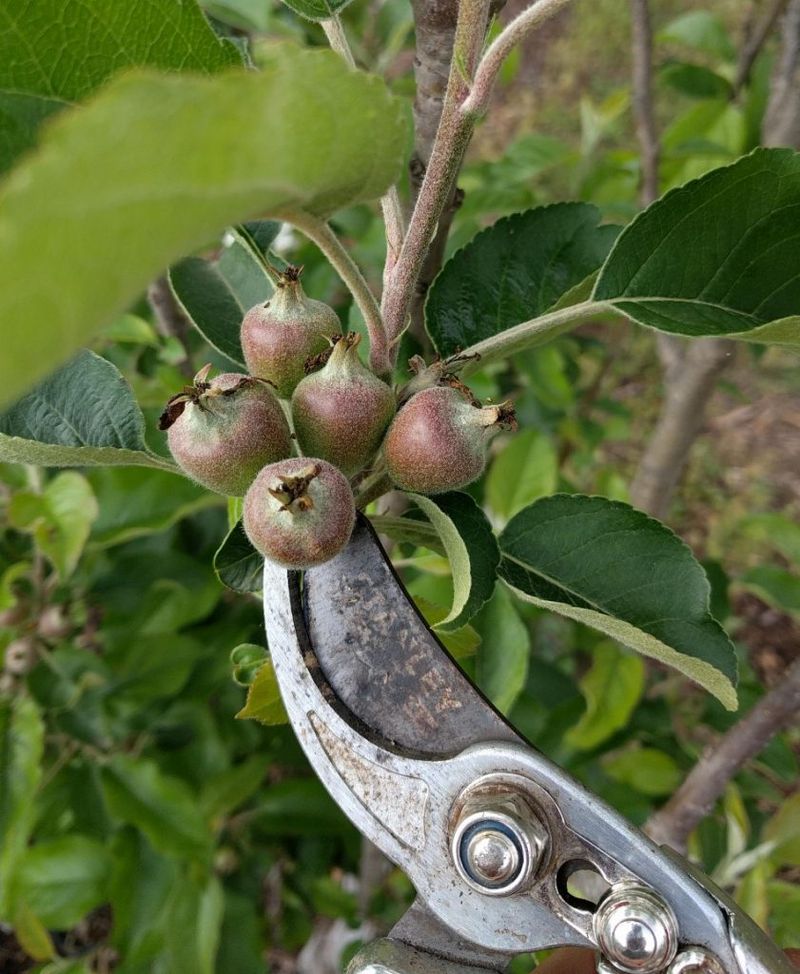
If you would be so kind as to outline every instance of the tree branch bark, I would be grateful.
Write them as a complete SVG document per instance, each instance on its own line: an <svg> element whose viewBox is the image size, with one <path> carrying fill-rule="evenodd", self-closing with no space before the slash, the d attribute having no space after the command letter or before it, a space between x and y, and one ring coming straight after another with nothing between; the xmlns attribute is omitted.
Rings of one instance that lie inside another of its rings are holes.
<svg viewBox="0 0 800 974"><path fill-rule="evenodd" d="M781 53L773 73L770 95L763 125L763 144L775 146L785 145L795 147L800 146L800 0L790 0L781 28Z"/></svg>
<svg viewBox="0 0 800 974"><path fill-rule="evenodd" d="M658 175L660 146L655 119L652 89L652 74L653 54L652 27L648 0L630 0L632 35L632 99L641 159L640 197L643 207L657 199L659 190Z"/></svg>
<svg viewBox="0 0 800 974"><path fill-rule="evenodd" d="M773 0L765 15L761 19L753 28L742 47L733 84L734 91L737 95L747 83L754 64L776 24L787 5L788 0Z"/></svg>
<svg viewBox="0 0 800 974"><path fill-rule="evenodd" d="M761 751L776 733L800 720L800 658L789 667L781 681L764 695L752 710L721 737L699 760L683 783L666 804L650 818L644 830L655 842L670 846L678 852L685 853L687 840L692 832L711 810L729 782L747 762Z"/></svg>

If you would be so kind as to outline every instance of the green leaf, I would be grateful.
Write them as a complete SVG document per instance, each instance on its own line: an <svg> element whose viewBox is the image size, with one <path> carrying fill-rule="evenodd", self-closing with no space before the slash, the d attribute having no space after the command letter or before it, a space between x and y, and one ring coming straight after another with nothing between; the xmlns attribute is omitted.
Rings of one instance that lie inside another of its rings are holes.
<svg viewBox="0 0 800 974"><path fill-rule="evenodd" d="M315 21L325 20L331 18L347 6L353 0L283 0L283 2L295 12L305 18Z"/></svg>
<svg viewBox="0 0 800 974"><path fill-rule="evenodd" d="M202 652L202 646L195 640L187 636L177 634L173 631L142 632L137 638L131 640L123 659L116 661L113 681L108 689L119 703L138 708L153 701L173 697L181 691ZM174 620L168 619L167 623L154 621L153 628L170 630L176 627L168 624ZM188 599L192 594L186 589L182 589ZM162 617L167 613L159 606Z"/></svg>
<svg viewBox="0 0 800 974"><path fill-rule="evenodd" d="M198 257L185 258L170 269L169 278L173 293L187 315L206 340L238 367L245 363L240 341L240 330L243 317L252 306L268 299L273 292L267 273L251 249L235 241L224 253L222 258L215 264Z"/></svg>
<svg viewBox="0 0 800 974"><path fill-rule="evenodd" d="M684 94L694 98L731 98L733 94L732 86L726 78L708 68L694 64L682 62L677 62L665 65L659 73L660 79L673 88Z"/></svg>
<svg viewBox="0 0 800 974"><path fill-rule="evenodd" d="M424 547L441 554L445 554L444 546L435 528L430 522L409 516L374 515L369 518L373 526L378 533L386 535L395 542L412 544L418 547Z"/></svg>
<svg viewBox="0 0 800 974"><path fill-rule="evenodd" d="M141 830L156 850L168 856L207 861L211 851L211 835L200 810L195 796L183 781L164 774L153 761L116 754L102 770L102 785L105 800L112 816Z"/></svg>
<svg viewBox="0 0 800 974"><path fill-rule="evenodd" d="M621 652L613 642L603 641L594 646L592 666L580 680L581 691L586 701L586 710L577 724L566 733L566 741L570 746L583 750L593 749L617 731L625 727L640 699L645 686L645 667L641 658Z"/></svg>
<svg viewBox="0 0 800 974"><path fill-rule="evenodd" d="M266 660L260 667L252 684L249 688L245 705L235 716L241 719L253 719L268 726L286 723L288 719L283 704L271 660Z"/></svg>
<svg viewBox="0 0 800 974"><path fill-rule="evenodd" d="M25 158L0 191L0 260L5 278L15 285L0 291L0 319L17 324L8 332L0 369L0 388L11 397L87 340L95 330L121 313L165 266L203 245L226 226L261 212L285 216L298 209L322 218L348 204L377 197L396 179L405 149L406 103L391 95L382 80L349 69L333 51L301 50L289 44L269 47L262 72L234 71L213 78L157 75L143 71L115 79L86 105L66 113L48 129L39 150ZM47 288L42 288L42 268L46 268Z"/></svg>
<svg viewBox="0 0 800 974"><path fill-rule="evenodd" d="M800 524L788 517L777 513L766 512L747 516L739 521L736 529L738 533L746 536L757 542L769 544L781 553L795 565L800 566Z"/></svg>
<svg viewBox="0 0 800 974"><path fill-rule="evenodd" d="M493 704L505 715L510 711L524 687L528 673L531 646L528 628L522 620L507 589L497 584L493 596L475 617L473 623L481 637L481 647L476 659L476 682Z"/></svg>
<svg viewBox="0 0 800 974"><path fill-rule="evenodd" d="M771 911L771 931L777 942L784 948L800 948L800 932L797 925L797 917L800 913L800 887L793 883L775 880L768 885L768 893Z"/></svg>
<svg viewBox="0 0 800 974"><path fill-rule="evenodd" d="M602 763L605 770L615 780L636 790L645 795L656 797L672 794L682 780L682 774L674 759L667 754L656 749L635 746L615 755L611 755L603 759Z"/></svg>
<svg viewBox="0 0 800 974"><path fill-rule="evenodd" d="M450 562L453 582L453 603L450 613L437 626L443 629L458 629L466 623L493 594L500 554L488 519L473 498L462 492L451 492L430 497L414 494L409 495L433 525L441 539Z"/></svg>
<svg viewBox="0 0 800 974"><path fill-rule="evenodd" d="M173 464L151 453L144 440L144 419L127 382L115 366L92 352L84 350L0 415L0 461L51 466L138 465L174 469Z"/></svg>
<svg viewBox="0 0 800 974"><path fill-rule="evenodd" d="M549 437L535 429L528 429L510 438L504 449L492 460L486 479L486 499L493 513L505 521L532 502L555 491L558 479L558 461L555 449Z"/></svg>
<svg viewBox="0 0 800 974"><path fill-rule="evenodd" d="M736 709L736 656L727 634L709 613L710 587L702 568L682 541L661 523L625 504L600 497L558 494L535 502L512 518L499 539L502 556L500 576L525 600L592 627L628 647L675 668L717 696L727 709Z"/></svg>
<svg viewBox="0 0 800 974"><path fill-rule="evenodd" d="M134 539L163 531L179 521L200 511L225 504L224 499L189 480L163 471L130 467L126 468L98 468L87 472L87 478L92 486L99 505L99 514L92 527L90 542L94 547L109 547L125 543Z"/></svg>
<svg viewBox="0 0 800 974"><path fill-rule="evenodd" d="M214 555L214 569L221 583L234 591L242 593L257 592L261 590L263 582L264 560L252 545L245 532L240 520L230 531Z"/></svg>
<svg viewBox="0 0 800 974"><path fill-rule="evenodd" d="M39 711L32 699L18 695L13 702L7 699L0 700L0 919L9 920L14 909L14 898L18 864L25 851L34 820L34 798L41 779L41 765L44 743L44 725Z"/></svg>
<svg viewBox="0 0 800 974"><path fill-rule="evenodd" d="M705 10L698 10L679 16L659 32L658 38L661 43L676 43L688 46L714 57L718 57L724 60L733 60L736 56L736 50L722 21L717 15Z"/></svg>
<svg viewBox="0 0 800 974"><path fill-rule="evenodd" d="M154 969L154 974L215 974L215 960L218 947L224 909L224 899L222 887L216 876L211 876L205 883L200 884L188 878L174 887L165 906L165 951Z"/></svg>
<svg viewBox="0 0 800 974"><path fill-rule="evenodd" d="M440 631L435 634L453 658L459 661L474 655L481 642L481 638L478 631L468 624L460 628L452 631ZM433 603L421 596L415 596L414 603L430 627L436 627L448 614L447 609Z"/></svg>
<svg viewBox="0 0 800 974"><path fill-rule="evenodd" d="M773 861L783 866L800 866L800 793L796 793L785 799L776 813L766 824L762 833L762 838L775 844L772 855Z"/></svg>
<svg viewBox="0 0 800 974"><path fill-rule="evenodd" d="M214 72L241 63L241 56L232 42L218 38L194 1L177 3L172 0L151 0L132 15L127 5L99 0L83 0L66 8L60 0L37 0L33 2L2 0L0 7L0 172L8 167L18 153L35 145L37 129L44 119L72 103L86 98L113 74L130 66L149 66L165 70Z"/></svg>
<svg viewBox="0 0 800 974"><path fill-rule="evenodd" d="M34 532L39 548L52 562L62 580L68 578L76 568L94 521L98 513L98 504L91 487L85 477L73 470L57 474L46 486L42 496L48 510L44 522L36 527Z"/></svg>
<svg viewBox="0 0 800 974"><path fill-rule="evenodd" d="M244 804L260 787L267 771L266 759L260 755L253 755L241 763L214 776L204 783L200 801L204 814L209 818L226 815Z"/></svg>
<svg viewBox="0 0 800 974"><path fill-rule="evenodd" d="M634 321L667 332L690 336L726 335L749 340L800 345L800 288L795 257L798 220L800 216L800 155L786 149L760 149L730 166L723 167L666 195L638 216L620 236L602 270L593 295L595 301L606 302Z"/></svg>
<svg viewBox="0 0 800 974"><path fill-rule="evenodd" d="M108 898L108 883L110 872L110 855L102 843L77 833L40 841L27 851L21 864L19 874L20 894L39 919L50 929L65 930L76 924L90 911Z"/></svg>
<svg viewBox="0 0 800 974"><path fill-rule="evenodd" d="M43 961L55 958L57 953L49 933L41 920L24 901L18 904L13 919L13 926L15 935L24 951L37 961Z"/></svg>
<svg viewBox="0 0 800 974"><path fill-rule="evenodd" d="M739 581L742 586L754 592L765 601L780 610L795 615L800 615L800 578L777 566L771 565L760 565L748 570Z"/></svg>
<svg viewBox="0 0 800 974"><path fill-rule="evenodd" d="M425 307L426 327L438 352L446 356L491 337L515 325L540 316L599 267L608 253L620 228L610 226L597 227L601 211L587 203L560 203L503 217L481 233L448 261L432 285Z"/></svg>

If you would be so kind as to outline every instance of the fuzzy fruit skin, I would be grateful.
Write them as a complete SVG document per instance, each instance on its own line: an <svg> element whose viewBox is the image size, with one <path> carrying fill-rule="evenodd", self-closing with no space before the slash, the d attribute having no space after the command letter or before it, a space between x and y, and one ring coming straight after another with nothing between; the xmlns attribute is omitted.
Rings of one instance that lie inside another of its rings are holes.
<svg viewBox="0 0 800 974"><path fill-rule="evenodd" d="M303 570L323 563L336 555L349 541L355 522L355 505L350 485L342 473L324 460L304 457L287 459L264 467L245 495L243 511L243 526L252 544L264 557L288 569ZM270 490L281 490L282 478L298 477L313 467L319 468L304 493L304 498L313 505L307 508L295 502L287 506L271 494Z"/></svg>
<svg viewBox="0 0 800 974"><path fill-rule="evenodd" d="M266 384L237 373L222 373L210 381L210 389L202 396L202 406L189 401L181 414L168 429L168 445L176 462L193 479L212 490L231 496L243 495L262 467L292 454L291 433L281 405L276 396ZM230 395L220 395L231 388L236 390ZM237 388L243 380L247 380L246 384Z"/></svg>
<svg viewBox="0 0 800 974"><path fill-rule="evenodd" d="M307 298L299 280L284 275L271 299L250 309L243 319L240 337L247 368L251 374L271 381L282 398L288 398L304 376L304 366L307 359L320 353L329 347L328 339L341 332L341 325L335 312L327 303Z"/></svg>
<svg viewBox="0 0 800 974"><path fill-rule="evenodd" d="M384 454L390 478L399 488L423 494L436 494L465 486L481 476L486 462L486 448L501 419L500 407L479 407L469 402L461 392L449 387L432 387L417 393L400 409L384 440Z"/></svg>
<svg viewBox="0 0 800 974"><path fill-rule="evenodd" d="M376 452L386 429L395 413L395 399L391 388L363 366L359 358L357 348L359 335L345 336L337 342L326 365L319 371L306 376L298 385L292 397L292 414L295 432L303 453L325 459L350 476L361 470Z"/></svg>

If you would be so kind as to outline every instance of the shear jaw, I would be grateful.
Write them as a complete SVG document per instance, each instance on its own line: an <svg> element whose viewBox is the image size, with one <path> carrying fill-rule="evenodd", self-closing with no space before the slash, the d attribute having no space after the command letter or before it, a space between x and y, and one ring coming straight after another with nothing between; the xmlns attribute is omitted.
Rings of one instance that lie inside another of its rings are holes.
<svg viewBox="0 0 800 974"><path fill-rule="evenodd" d="M265 619L272 660L290 720L310 762L332 796L356 826L411 878L420 899L392 934L395 939L376 947L359 970L363 974L457 974L502 969L511 955L557 946L596 946L599 937L593 921L598 907L569 893L570 873L589 866L612 891L631 885L646 889L674 914L681 941L713 955L727 974L741 974L720 903L632 826L549 761L518 740L510 729L499 735L504 739L473 744L452 755L410 753L355 717L331 687L309 636L301 576L265 563ZM369 628L351 652L381 656L387 647L372 645ZM491 726L505 726L473 690L474 699L464 707L487 707ZM644 974L667 969L671 956L660 967L635 967ZM436 935L420 916L433 916ZM342 574L334 559L329 569L333 577ZM480 956L479 967L470 966L470 958ZM391 584L384 573L377 581L382 585Z"/></svg>

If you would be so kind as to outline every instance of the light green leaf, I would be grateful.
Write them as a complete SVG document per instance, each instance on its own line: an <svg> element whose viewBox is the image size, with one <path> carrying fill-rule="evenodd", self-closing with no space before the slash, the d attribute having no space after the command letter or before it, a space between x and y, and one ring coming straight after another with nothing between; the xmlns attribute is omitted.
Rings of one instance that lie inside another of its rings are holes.
<svg viewBox="0 0 800 974"><path fill-rule="evenodd" d="M592 666L580 680L581 691L586 701L586 710L578 723L567 732L566 741L570 746L583 750L595 748L614 733L626 726L642 695L645 681L645 667L641 658L621 652L613 642L603 641L594 646Z"/></svg>
<svg viewBox="0 0 800 974"><path fill-rule="evenodd" d="M49 934L43 923L24 901L20 901L17 905L14 915L13 922L14 933L24 951L37 961L43 961L55 958L57 954L55 947Z"/></svg>
<svg viewBox="0 0 800 974"><path fill-rule="evenodd" d="M602 264L619 230L611 226L598 227L600 211L587 203L560 203L504 217L482 232L448 261L432 285L425 306L426 327L438 352L446 356L490 338L511 327L542 315Z"/></svg>
<svg viewBox="0 0 800 974"><path fill-rule="evenodd" d="M159 341L153 326L146 320L135 315L129 313L121 316L102 331L102 338L123 344L140 345L158 347Z"/></svg>
<svg viewBox="0 0 800 974"><path fill-rule="evenodd" d="M32 699L18 695L13 702L7 699L0 700L0 918L9 921L15 909L14 898L18 874L18 865L27 845L35 814L34 797L41 778L41 765L44 743L44 725L39 711Z"/></svg>
<svg viewBox="0 0 800 974"><path fill-rule="evenodd" d="M130 467L126 468L101 468L88 471L87 478L92 486L99 505L99 514L92 527L90 542L93 547L108 547L124 543L136 538L163 531L179 521L199 511L225 504L224 498L207 490L188 480L163 471Z"/></svg>
<svg viewBox="0 0 800 974"><path fill-rule="evenodd" d="M472 625L468 624L460 628L452 631L441 630L436 633L437 637L454 659L461 660L474 655L481 642L481 637ZM433 603L421 596L415 596L414 601L416 606L430 627L436 627L447 615L447 609Z"/></svg>
<svg viewBox="0 0 800 974"><path fill-rule="evenodd" d="M0 0L0 171L5 170L19 153L35 144L37 128L45 118L90 94L116 72L132 66L149 66L166 70L214 72L241 63L241 56L234 44L216 36L194 0L176 3L172 0L152 0L137 9L134 17L128 5L104 0L82 0L66 8L61 0Z"/></svg>
<svg viewBox="0 0 800 974"><path fill-rule="evenodd" d="M525 430L511 438L503 450L492 460L486 479L486 498L493 513L505 521L534 500L550 494L556 489L558 477L558 461L555 449L549 437L535 429Z"/></svg>
<svg viewBox="0 0 800 974"><path fill-rule="evenodd" d="M736 656L729 638L709 612L710 587L702 568L685 544L664 525L623 503L600 497L561 494L541 499L514 516L499 539L502 556L499 575L525 600L587 625L646 656L673 667L714 694L729 709L736 709Z"/></svg>
<svg viewBox="0 0 800 974"><path fill-rule="evenodd" d="M116 754L102 770L102 784L104 797L111 815L118 820L131 824L143 832L154 848L168 856L207 861L210 855L212 837L199 808L196 797L182 780L164 774L153 761Z"/></svg>
<svg viewBox="0 0 800 974"><path fill-rule="evenodd" d="M667 332L695 337L710 335L800 345L800 281L795 254L800 205L800 155L785 149L758 149L750 155L667 194L644 211L622 232L602 269L593 294L594 301L605 302L636 322Z"/></svg>
<svg viewBox="0 0 800 974"><path fill-rule="evenodd" d="M114 365L90 351L82 351L64 366L52 374L16 403L0 415L0 461L48 466L142 465L172 470L174 465L152 453L144 442L144 419L127 382Z"/></svg>
<svg viewBox="0 0 800 974"><path fill-rule="evenodd" d="M226 226L261 212L283 215L299 209L323 218L344 205L377 197L397 178L405 146L406 106L378 78L350 70L333 51L300 50L289 44L270 46L262 72L234 71L217 77L165 76L142 72L115 79L85 106L63 114L48 130L40 148L17 167L0 192L0 264L12 286L0 290L0 319L16 324L8 333L0 370L0 387L8 397L15 395L121 312L163 268L206 242ZM47 288L42 288L42 267L46 268Z"/></svg>
<svg viewBox="0 0 800 974"><path fill-rule="evenodd" d="M245 532L241 520L231 529L214 556L214 570L220 582L230 589L241 593L258 592L262 589L264 561L263 556L254 548Z"/></svg>
<svg viewBox="0 0 800 974"><path fill-rule="evenodd" d="M43 494L48 510L48 518L44 525L35 532L39 547L52 561L62 580L68 578L76 568L93 523L98 513L98 505L92 489L85 477L73 470L57 474L47 485Z"/></svg>
<svg viewBox="0 0 800 974"><path fill-rule="evenodd" d="M39 841L27 851L21 864L19 874L20 894L39 919L50 929L66 930L77 923L90 911L108 898L108 883L110 872L110 855L100 842L78 834L73 834Z"/></svg>
<svg viewBox="0 0 800 974"><path fill-rule="evenodd" d="M685 62L673 62L664 66L659 73L659 78L667 84L684 94L694 98L730 98L734 95L731 83L721 75L703 66Z"/></svg>
<svg viewBox="0 0 800 974"><path fill-rule="evenodd" d="M686 45L714 57L730 60L736 57L736 50L721 19L712 12L705 10L697 10L679 16L659 32L658 38L661 43L676 43Z"/></svg>
<svg viewBox="0 0 800 974"><path fill-rule="evenodd" d="M786 866L800 866L800 793L796 793L784 800L776 813L765 825L762 834L762 839L775 843L772 857L775 863Z"/></svg>
<svg viewBox="0 0 800 974"><path fill-rule="evenodd" d="M528 673L530 654L530 635L527 627L520 617L509 593L505 587L496 584L493 596L474 618L474 625L481 637L481 645L476 662L476 683L501 713L508 714L524 687Z"/></svg>
<svg viewBox="0 0 800 974"><path fill-rule="evenodd" d="M319 21L329 19L346 7L353 0L282 0L286 5L303 17L315 21Z"/></svg>
<svg viewBox="0 0 800 974"><path fill-rule="evenodd" d="M241 719L253 719L268 726L286 723L288 719L281 698L273 666L271 660L266 660L257 672L255 679L248 691L246 704L235 716Z"/></svg>
<svg viewBox="0 0 800 974"><path fill-rule="evenodd" d="M373 515L369 518L376 531L380 534L384 534L396 542L413 544L418 547L424 547L440 554L445 554L444 546L434 526L428 521L406 516L382 515Z"/></svg>
<svg viewBox="0 0 800 974"><path fill-rule="evenodd" d="M154 967L154 974L215 974L215 962L219 941L224 909L224 899L222 887L216 876L211 876L203 885L187 877L174 887L165 906L166 924L165 951Z"/></svg>
<svg viewBox="0 0 800 974"><path fill-rule="evenodd" d="M771 911L771 930L775 939L782 947L800 949L800 931L797 924L797 917L800 913L800 886L792 883L776 880L769 883L768 892Z"/></svg>
<svg viewBox="0 0 800 974"><path fill-rule="evenodd" d="M780 610L795 615L800 615L800 578L777 566L764 564L754 567L746 571L738 583L745 588L754 592L765 601Z"/></svg>
<svg viewBox="0 0 800 974"><path fill-rule="evenodd" d="M667 754L656 749L634 746L614 755L609 755L601 761L606 772L617 781L634 789L642 794L657 797L671 794L679 784L682 778L681 772L675 761Z"/></svg>
<svg viewBox="0 0 800 974"><path fill-rule="evenodd" d="M409 495L433 525L441 539L450 562L453 582L453 603L450 613L437 626L443 629L458 629L468 621L491 596L494 588L499 557L497 542L485 515L473 498L462 492L451 492L430 497L414 494Z"/></svg>
<svg viewBox="0 0 800 974"><path fill-rule="evenodd" d="M750 515L739 521L736 527L737 533L761 543L767 543L780 552L795 565L800 566L800 524L791 518L778 513L765 512L763 513Z"/></svg>

